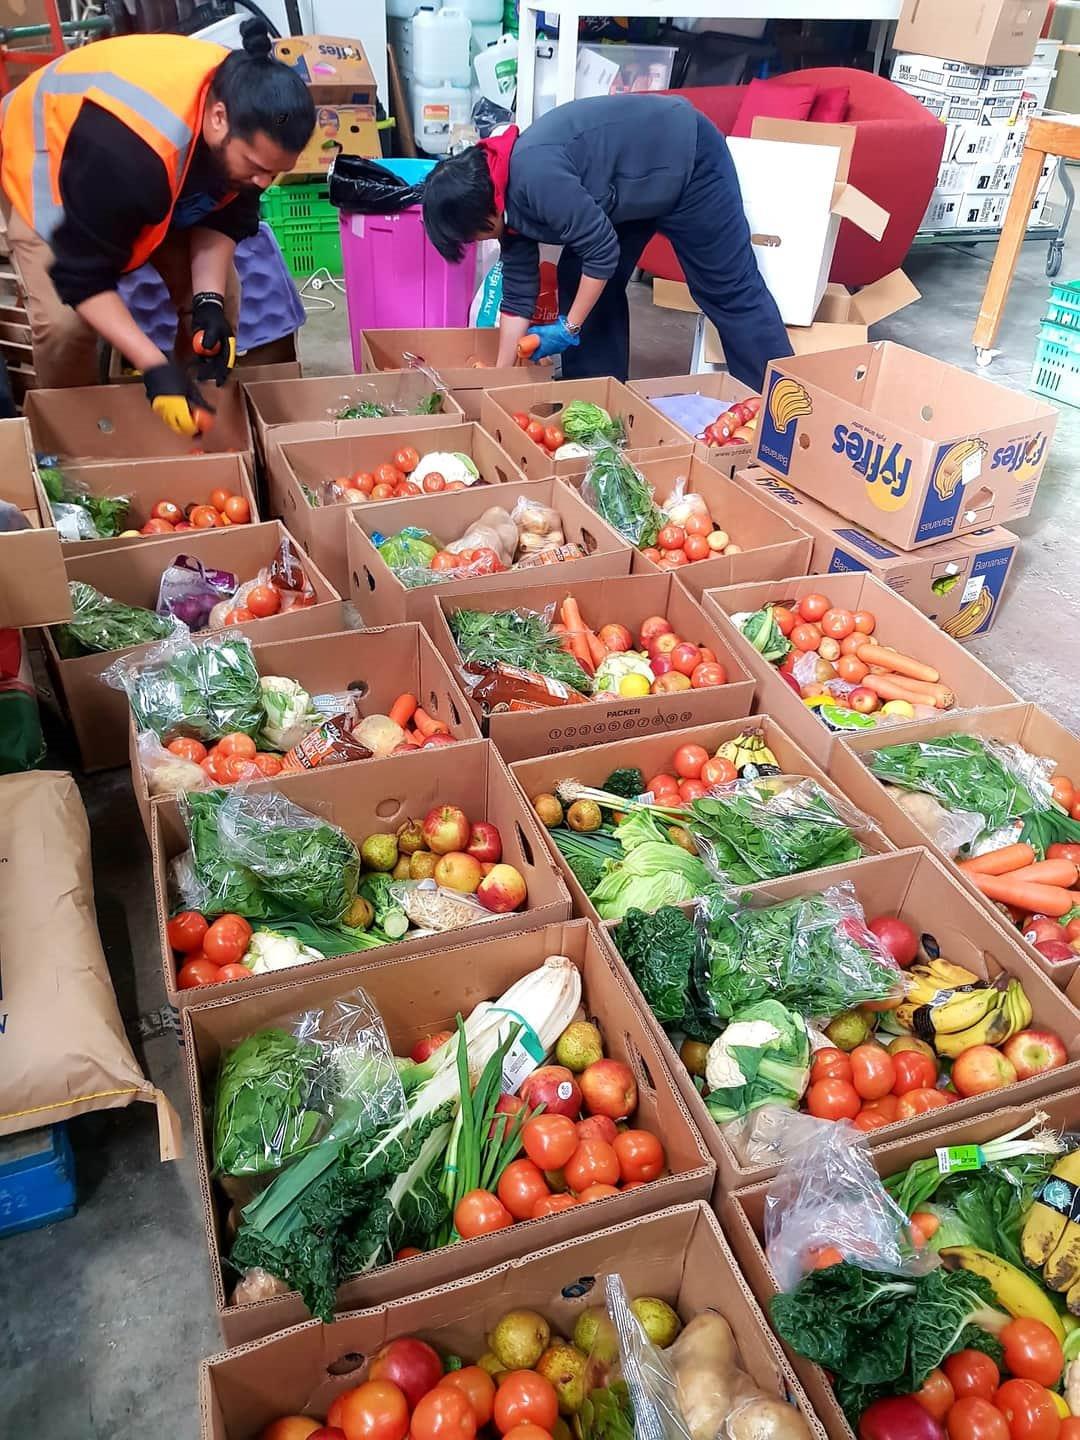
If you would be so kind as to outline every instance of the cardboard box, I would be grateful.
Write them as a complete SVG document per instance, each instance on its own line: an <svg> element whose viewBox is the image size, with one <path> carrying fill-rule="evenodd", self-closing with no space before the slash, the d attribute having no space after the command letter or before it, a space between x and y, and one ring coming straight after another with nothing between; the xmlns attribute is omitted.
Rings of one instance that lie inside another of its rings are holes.
<svg viewBox="0 0 1080 1440"><path fill-rule="evenodd" d="M895 743L915 743L928 738L954 734L972 734L1021 747L1034 755L1051 758L1053 771L1080 777L1080 740L1035 705L1016 703L970 713L945 713L940 718L906 725L894 738L887 731L848 736L844 745L836 746L828 766L830 774L852 802L874 818L897 845L925 845L938 856L971 894L976 897L1022 949L1032 963L1045 971L1064 989L1080 966L1080 959L1056 964L1046 961L959 870L951 865L950 856L937 844L934 836L917 824L867 768L873 751Z"/></svg>
<svg viewBox="0 0 1080 1440"><path fill-rule="evenodd" d="M399 504L387 512L383 502L348 507L347 544L350 597L367 624L397 624L408 619L429 625L436 595L452 599L457 592L469 593L480 584L492 592L502 591L510 604L521 586L554 576L570 590L583 580L612 578L631 573L632 548L569 488L555 480L504 484L493 497L488 486L473 487L451 494L442 493ZM511 513L520 501L551 507L559 514L566 543L581 546L583 558L562 561L552 566L515 568L487 576L469 575L455 579L451 571L436 583L408 589L381 557L372 536L392 534L410 525L425 529L445 542L459 540L494 503Z"/></svg>
<svg viewBox="0 0 1080 1440"><path fill-rule="evenodd" d="M922 1135L876 1147L871 1154L875 1168L882 1180L902 1172L916 1161L933 1157L940 1146L983 1145L1006 1135L1032 1118L1032 1105L999 1107L990 1114L964 1121L957 1119L954 1106L948 1109L949 1120ZM779 1289L765 1252L764 1243L768 1184L757 1184L715 1201L741 1270L766 1314L770 1299ZM835 1390L822 1370L784 1347L831 1440L852 1440L853 1434L835 1396ZM1038 1110L1045 1115L1049 1129L1074 1131L1080 1116L1080 1090L1072 1088L1039 1101Z"/></svg>
<svg viewBox="0 0 1080 1440"><path fill-rule="evenodd" d="M752 709L753 680L714 620L707 616L673 575L652 574L583 582L572 589L585 621L595 630L606 623L623 623L636 636L643 621L651 615L665 615L682 638L711 648L729 676L726 685L631 699L615 697L534 712L496 713L485 718L481 703L470 698L475 714L508 763L577 748L635 732L666 731L746 716ZM462 663L447 618L459 608L490 612L514 607L539 612L566 599L567 586L551 582L521 588L511 601L507 595L477 589L446 600L437 597L429 631L456 675L460 675Z"/></svg>
<svg viewBox="0 0 1080 1440"><path fill-rule="evenodd" d="M766 1393L797 1405L814 1440L825 1434L755 1303L712 1213L700 1203L667 1209L578 1239L558 1241L532 1254L424 1292L410 1294L382 1308L344 1313L329 1327L314 1321L204 1362L200 1375L202 1440L246 1440L279 1414L305 1412L323 1418L334 1397L359 1382L358 1357L372 1354L387 1341L404 1335L421 1335L443 1351L475 1360L483 1353L486 1335L511 1304L536 1309L561 1333L570 1334L582 1309L603 1303L602 1276L621 1273L631 1296L647 1294L667 1300L686 1322L707 1309L723 1313L736 1337L743 1366Z"/></svg>
<svg viewBox="0 0 1080 1440"><path fill-rule="evenodd" d="M507 482L523 483L527 479L508 453L477 425L442 417L442 424L416 430L410 417L401 417L396 424L380 421L378 431L313 438L288 438L283 430L271 456L271 489L290 528L302 539L319 564L345 594L350 586L347 540L351 503L321 503L326 483L361 470L374 472L378 465L392 462L395 451L409 444L420 453L455 451L472 457L485 483L480 488L486 501L481 510L496 502L492 488ZM380 502L384 533L392 533L404 513L402 506L421 504L420 499Z"/></svg>
<svg viewBox="0 0 1080 1440"><path fill-rule="evenodd" d="M254 659L260 675L284 676L300 683L310 696L353 691L360 703L360 714L387 714L398 695L406 691L416 696L427 713L445 722L456 739L480 739L480 730L453 675L420 625L395 626L389 628L354 630L253 644ZM151 799L143 770L139 764L136 726L129 708L128 739L133 792L148 839L151 831ZM370 762L363 760L334 767L337 774Z"/></svg>
<svg viewBox="0 0 1080 1440"><path fill-rule="evenodd" d="M296 176L327 175L338 155L380 158L382 154L375 105L321 105L317 107L316 127L288 174Z"/></svg>
<svg viewBox="0 0 1080 1440"><path fill-rule="evenodd" d="M286 531L278 521L259 524L168 535L136 546L121 542L118 547L68 559L66 565L69 580L86 581L108 597L153 610L156 606L161 574L181 552L195 557L208 566L232 571L245 580L254 577L262 566L270 564ZM123 765L128 761L128 701L124 692L107 686L100 677L120 656L139 656L152 649L150 645L62 660L52 633L44 632L46 658L60 699L75 733L83 770L91 771ZM248 623L243 632L253 641L338 632L344 625L341 597L300 547L301 562L317 594L316 605Z"/></svg>
<svg viewBox="0 0 1080 1440"><path fill-rule="evenodd" d="M927 54L896 54L892 64L891 79L898 85L922 90L970 96L984 94L1021 94L1024 87L1025 70L1023 65L997 66L964 63Z"/></svg>
<svg viewBox="0 0 1080 1440"><path fill-rule="evenodd" d="M536 370L524 365L496 368L499 343L498 327L423 329L373 329L361 331L361 361L364 372L406 369L417 359L438 374L469 420L479 421L483 391L517 384L535 377Z"/></svg>
<svg viewBox="0 0 1080 1440"><path fill-rule="evenodd" d="M994 1092L953 1102L948 1110L955 1123L998 1110L1002 1103L1031 1106L1068 1085L1080 1083L1080 1016L1045 975L1028 960L1021 947L1008 938L981 906L935 857L921 847L871 857L843 866L777 881L746 894L750 907L758 908L803 895L818 893L828 886L850 883L867 919L882 914L898 915L922 934L930 933L950 960L990 980L1005 972L1021 980L1033 1008L1033 1028L1049 1028L1061 1035L1069 1055L1068 1064ZM754 1162L733 1149L732 1140L713 1121L690 1076L655 1017L650 1019L653 1033L693 1119L718 1166L718 1195L766 1180L776 1173L779 1164ZM926 1133L942 1122L936 1111L869 1132L866 1139L874 1151L884 1143ZM603 931L617 954L609 926Z"/></svg>
<svg viewBox="0 0 1080 1440"><path fill-rule="evenodd" d="M614 770L625 767L641 768L646 780L662 771L672 772L674 752L684 744L699 744L714 753L721 744L748 731L758 732L775 755L783 774L810 778L830 796L840 814L853 816L852 826L866 854L881 854L893 848L882 832L856 815L835 784L768 716L756 715L750 719L740 719L682 729L669 734L644 736L600 744L566 753L515 762L509 768L529 803L538 795L555 793L558 782L569 777L598 789ZM603 924L600 916L546 829L545 833L549 849L562 874L573 901L575 914ZM756 886L738 887L752 892ZM773 884L772 880L763 883L766 888Z"/></svg>
<svg viewBox="0 0 1080 1440"><path fill-rule="evenodd" d="M482 937L507 937L532 924L538 925L570 918L571 903L558 871L550 860L536 817L524 803L495 747L482 740L462 741L455 745L369 761L339 769L328 767L253 783L252 788L277 792L343 829L359 844L369 833L393 831L409 817L422 818L436 804L457 803L471 819L487 819L499 829L503 844L503 860L521 872L529 890L526 910L491 917L452 933L455 944ZM181 1009L211 994L210 988L176 991L176 964L165 933L169 912L167 870L170 860L188 849L188 831L174 800L156 800L151 810L151 843L160 948L166 993L171 1004ZM402 942L358 952L356 956L327 958L295 968L214 986L212 996L251 996L284 980L314 979L340 971L348 960L365 968L393 959L445 952L450 933L412 932Z"/></svg>
<svg viewBox="0 0 1080 1440"><path fill-rule="evenodd" d="M555 460L512 421L513 413L525 413L545 424L560 425L561 411L574 400L596 403L624 425L628 456L635 459L657 458L648 452L664 448L666 453L689 455L694 447L684 431L665 418L618 380L606 379L543 381L501 389L485 389L481 404L481 424L509 454L530 480L585 474L590 462L586 459Z"/></svg>
<svg viewBox="0 0 1080 1440"><path fill-rule="evenodd" d="M1005 194L993 194L972 193L962 196L957 209L956 229L969 230L998 229L1003 225L1009 202L1009 196Z"/></svg>
<svg viewBox="0 0 1080 1440"><path fill-rule="evenodd" d="M755 461L849 519L905 550L1029 514L1057 423L1057 412L1049 405L892 342L877 343L771 363L767 372L765 402L759 415Z"/></svg>
<svg viewBox="0 0 1080 1440"><path fill-rule="evenodd" d="M753 500L726 475L701 458L647 460L638 466L661 509L679 493L702 495L714 521L742 550L732 555L721 554L691 563L678 570L679 581L698 600L705 589L752 579L780 578L809 570L810 544L806 533L776 516ZM666 573L639 550L633 550L633 573L654 574ZM580 480L559 482L565 486L578 488Z"/></svg>
<svg viewBox="0 0 1080 1440"><path fill-rule="evenodd" d="M933 196L919 227L919 231L931 231L951 229L957 226L963 195Z"/></svg>
<svg viewBox="0 0 1080 1440"><path fill-rule="evenodd" d="M812 553L806 572L819 575L867 571L889 586L957 639L968 640L989 630L999 615L1002 594L1019 542L1017 536L998 526L906 552L891 548L870 533L852 525L819 502L788 487L767 470L753 466L737 473L735 481L777 515L786 515L812 538Z"/></svg>
<svg viewBox="0 0 1080 1440"><path fill-rule="evenodd" d="M957 694L956 708L949 715L965 710L1013 703L1018 697L997 676L887 585L869 573L838 574L823 582L822 576L732 586L703 593L702 604L706 614L716 619L730 647L756 679L760 707L773 715L812 758L825 767L840 739L805 703L771 663L765 660L730 622L733 614L755 611L771 601L792 604L810 593L824 593L838 608L869 610L879 618L875 638L880 643L897 645L940 671L942 682ZM891 737L881 743L899 743L908 739L910 722L897 722L872 733ZM859 732L843 731L846 738Z"/></svg>
<svg viewBox="0 0 1080 1440"><path fill-rule="evenodd" d="M297 71L310 91L316 105L376 105L376 81L360 41L356 39L318 35L300 35L275 39L273 46L274 57Z"/></svg>
<svg viewBox="0 0 1080 1440"><path fill-rule="evenodd" d="M629 382L630 390L648 401L662 415L696 441L695 452L724 474L731 475L745 462L741 457L750 454L751 445L708 446L702 437L705 427L737 403L754 396L756 392L728 373L705 373L697 375L670 376ZM687 308L694 308L687 287L682 286L689 304ZM657 280L654 284L676 284ZM654 305L660 303L654 292Z"/></svg>
<svg viewBox="0 0 1080 1440"><path fill-rule="evenodd" d="M672 1173L638 1190L599 1202L602 1210L580 1208L369 1271L338 1287L339 1306L374 1305L406 1297L429 1284L463 1278L486 1266L521 1257L546 1243L567 1240L604 1225L638 1218L667 1205L709 1198L714 1176L713 1166L666 1069L632 991L617 974L606 947L591 924L567 921L518 927L511 945L501 936L447 949L445 935L439 948L424 954L344 970L322 977L281 979L258 994L189 1007L184 1016L184 1037L194 1117L205 1116L204 1101L211 1096L222 1048L298 1012L314 1009L362 988L381 1016L395 1054L407 1054L420 1037L453 1026L456 1013L467 1017L479 1002L497 999L507 988L556 953L570 958L582 974L582 1004L604 1034L606 1053L631 1065L639 1082L639 1125L662 1137ZM196 1165L202 1189L218 1318L226 1344L239 1344L309 1317L296 1293L245 1307L228 1306L225 1287L233 1288L220 1263L224 1210L210 1184L212 1141L203 1124L196 1124Z"/></svg>
<svg viewBox="0 0 1080 1440"><path fill-rule="evenodd" d="M57 623L71 617L71 605L60 539L54 527L49 503L37 476L29 427L24 419L0 420L0 500L15 506L30 525L27 529L0 532L0 627L22 628Z"/></svg>
<svg viewBox="0 0 1080 1440"><path fill-rule="evenodd" d="M1011 193L1016 181L1019 163L998 162L977 163L971 167L964 190L969 199L972 195L1005 196Z"/></svg>
<svg viewBox="0 0 1080 1440"><path fill-rule="evenodd" d="M939 56L976 65L1025 66L1031 62L1047 11L1046 0L950 0L944 4L939 0L905 0L893 40L894 50Z"/></svg>

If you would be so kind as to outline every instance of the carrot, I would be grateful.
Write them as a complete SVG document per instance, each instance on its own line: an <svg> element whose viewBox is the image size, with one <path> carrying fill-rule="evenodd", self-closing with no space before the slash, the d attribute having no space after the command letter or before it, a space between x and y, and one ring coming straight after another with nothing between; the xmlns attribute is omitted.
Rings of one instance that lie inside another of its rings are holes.
<svg viewBox="0 0 1080 1440"><path fill-rule="evenodd" d="M1031 882L1017 881L1012 875L998 876L974 875L970 878L980 891L990 899L1012 906L1023 908L1029 913L1040 913L1055 918L1066 914L1075 904L1076 896L1067 889Z"/></svg>
<svg viewBox="0 0 1080 1440"><path fill-rule="evenodd" d="M532 335L526 334L519 342L517 348L517 353L520 358L525 359L530 358L540 346L540 337L537 335Z"/></svg>
<svg viewBox="0 0 1080 1440"><path fill-rule="evenodd" d="M391 707L389 713L389 718L402 728L406 729L416 711L418 703L416 696L410 693L406 692L398 696Z"/></svg>
<svg viewBox="0 0 1080 1440"><path fill-rule="evenodd" d="M940 674L935 669L916 660L869 641L868 643L859 645L855 653L859 659L868 665L880 666L896 674L935 685L940 679Z"/></svg>
<svg viewBox="0 0 1080 1440"><path fill-rule="evenodd" d="M1017 871L1011 872L1009 878L1026 882L1033 882L1072 889L1076 885L1079 872L1075 863L1062 859L1052 859L1035 863Z"/></svg>
<svg viewBox="0 0 1080 1440"><path fill-rule="evenodd" d="M967 874L1003 875L1031 865L1035 862L1035 853L1031 846L1025 843L1015 843L973 858L959 862L958 868Z"/></svg>
<svg viewBox="0 0 1080 1440"><path fill-rule="evenodd" d="M414 713L413 720L416 728L420 735L425 738L436 733L450 734L449 728L446 723L430 715L418 706Z"/></svg>
<svg viewBox="0 0 1080 1440"><path fill-rule="evenodd" d="M609 652L591 629L586 629L585 637L594 666L599 667L608 656Z"/></svg>
<svg viewBox="0 0 1080 1440"><path fill-rule="evenodd" d="M567 634L571 647L571 652L590 676L595 673L595 664L586 637L587 629L576 600L571 596L567 596L561 607L561 618L567 629Z"/></svg>
<svg viewBox="0 0 1080 1440"><path fill-rule="evenodd" d="M912 689L909 684L892 676L868 675L862 680L862 685L883 700L907 701L912 704L932 705L938 709L947 709L956 702L952 692L945 691L940 695L936 694L928 687L921 690Z"/></svg>
<svg viewBox="0 0 1080 1440"><path fill-rule="evenodd" d="M882 677L900 684L912 694L920 698L925 703L933 704L938 708L950 708L956 704L956 694L945 684L920 681L902 676L896 675Z"/></svg>

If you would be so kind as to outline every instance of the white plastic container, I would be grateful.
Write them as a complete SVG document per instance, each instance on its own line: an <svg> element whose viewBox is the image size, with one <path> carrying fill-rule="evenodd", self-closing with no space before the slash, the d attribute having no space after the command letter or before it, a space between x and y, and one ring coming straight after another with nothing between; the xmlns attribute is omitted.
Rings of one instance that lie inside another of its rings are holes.
<svg viewBox="0 0 1080 1440"><path fill-rule="evenodd" d="M425 0L386 0L386 12L388 19L409 19L413 17L423 4Z"/></svg>
<svg viewBox="0 0 1080 1440"><path fill-rule="evenodd" d="M414 135L417 145L429 155L444 155L449 148L454 127L467 124L471 116L472 94L469 86L460 87L447 84L434 86L425 85L417 80L410 87L410 94Z"/></svg>
<svg viewBox="0 0 1080 1440"><path fill-rule="evenodd" d="M512 110L517 85L518 45L516 36L503 35L495 43L480 51L473 61L478 88L482 95L493 103Z"/></svg>
<svg viewBox="0 0 1080 1440"><path fill-rule="evenodd" d="M468 87L472 80L470 47L471 23L464 11L456 7L445 7L439 10L424 8L417 12L412 22L413 38L412 73L417 85Z"/></svg>
<svg viewBox="0 0 1080 1440"><path fill-rule="evenodd" d="M474 25L478 23L485 24L491 24L498 21L501 27L503 16L503 0L456 0L457 5Z"/></svg>
<svg viewBox="0 0 1080 1440"><path fill-rule="evenodd" d="M472 21L471 50L473 57L499 42L503 34L502 20L491 22L484 22Z"/></svg>

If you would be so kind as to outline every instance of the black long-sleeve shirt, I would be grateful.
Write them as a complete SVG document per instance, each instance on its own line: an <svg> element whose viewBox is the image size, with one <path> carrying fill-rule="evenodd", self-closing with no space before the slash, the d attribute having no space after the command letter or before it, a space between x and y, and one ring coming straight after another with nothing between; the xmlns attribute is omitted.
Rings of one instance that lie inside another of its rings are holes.
<svg viewBox="0 0 1080 1440"><path fill-rule="evenodd" d="M114 290L129 263L136 239L143 230L158 223L170 212L172 193L164 162L129 126L92 102L84 103L69 135L62 156L59 180L65 219L51 239L55 258L50 273L60 299L73 307L100 293ZM172 227L183 229L198 225L239 241L256 233L259 221L258 192L246 189L221 209L212 209L229 190L217 175L204 142L199 139L173 216Z"/></svg>

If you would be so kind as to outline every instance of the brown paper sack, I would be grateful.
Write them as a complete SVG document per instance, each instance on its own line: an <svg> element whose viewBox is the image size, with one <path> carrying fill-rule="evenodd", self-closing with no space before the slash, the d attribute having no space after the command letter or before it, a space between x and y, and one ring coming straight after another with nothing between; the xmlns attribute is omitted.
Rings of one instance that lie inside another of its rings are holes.
<svg viewBox="0 0 1080 1440"><path fill-rule="evenodd" d="M181 1152L179 1119L167 1098L143 1076L125 1035L101 944L94 911L89 829L86 814L73 778L65 772L35 772L0 778L0 1136L63 1121L91 1110L121 1107L139 1099L157 1106L161 1159L176 1159Z"/></svg>

